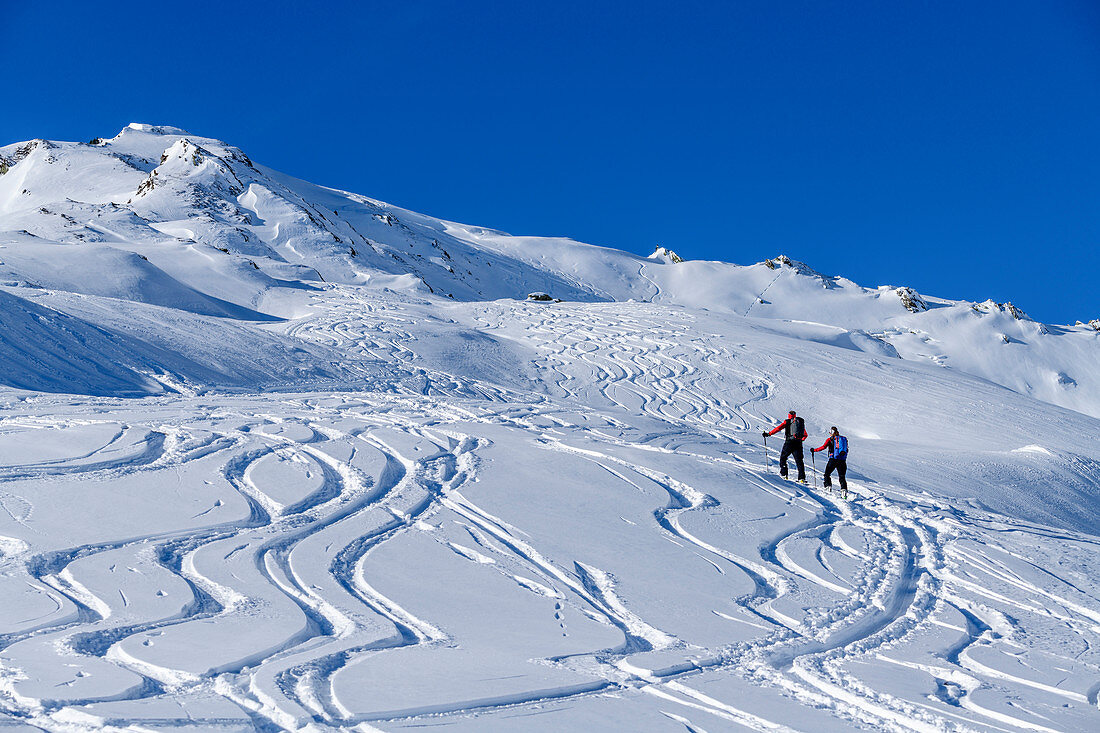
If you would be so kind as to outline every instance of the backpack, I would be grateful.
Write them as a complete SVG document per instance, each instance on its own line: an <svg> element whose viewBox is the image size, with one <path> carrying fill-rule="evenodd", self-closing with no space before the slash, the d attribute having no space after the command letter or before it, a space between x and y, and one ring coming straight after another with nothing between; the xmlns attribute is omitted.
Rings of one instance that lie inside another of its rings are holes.
<svg viewBox="0 0 1100 733"><path fill-rule="evenodd" d="M837 436L834 442L834 448L833 455L837 458L846 459L848 452L848 442L846 437L842 436Z"/></svg>
<svg viewBox="0 0 1100 733"><path fill-rule="evenodd" d="M803 418L799 417L795 417L795 418L787 420L785 437L788 439L801 439L805 431L805 424Z"/></svg>

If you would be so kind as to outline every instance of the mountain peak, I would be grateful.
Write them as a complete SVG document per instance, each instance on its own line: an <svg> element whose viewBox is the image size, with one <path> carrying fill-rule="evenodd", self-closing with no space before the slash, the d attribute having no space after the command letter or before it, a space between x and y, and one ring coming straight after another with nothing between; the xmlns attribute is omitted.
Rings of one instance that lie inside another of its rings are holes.
<svg viewBox="0 0 1100 733"><path fill-rule="evenodd" d="M126 132L127 130L158 135L188 135L188 132L178 127L163 125L156 125L132 122L127 125L122 132Z"/></svg>
<svg viewBox="0 0 1100 733"><path fill-rule="evenodd" d="M899 287L894 290L901 300L906 310L912 313L918 313L929 310L929 306L915 290L909 287Z"/></svg>
<svg viewBox="0 0 1100 733"><path fill-rule="evenodd" d="M647 258L658 261L664 261L674 263L679 263L684 262L683 258L673 251L661 246L657 246L655 251Z"/></svg>
<svg viewBox="0 0 1100 733"><path fill-rule="evenodd" d="M784 268L788 268L793 270L799 274L821 278L825 277L822 274L803 262L791 258L785 255L781 254L776 257L764 260L761 264L773 270L780 270Z"/></svg>
<svg viewBox="0 0 1100 733"><path fill-rule="evenodd" d="M999 303L989 299L981 303L977 303L972 306L975 311L989 313L997 312L1006 313L1016 320L1032 320L1026 313L1017 307L1012 302Z"/></svg>

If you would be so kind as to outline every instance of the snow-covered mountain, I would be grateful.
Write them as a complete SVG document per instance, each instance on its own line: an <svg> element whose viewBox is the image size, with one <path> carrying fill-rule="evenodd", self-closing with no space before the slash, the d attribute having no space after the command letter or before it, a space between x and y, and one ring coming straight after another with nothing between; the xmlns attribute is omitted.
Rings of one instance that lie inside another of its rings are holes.
<svg viewBox="0 0 1100 733"><path fill-rule="evenodd" d="M472 729L755 730L1086 730L1100 725L1100 597L1095 520L1100 504L1100 323L1039 324L1010 303L945 301L902 286L864 287L782 256L747 266L684 260L663 247L648 258L560 238L517 236L432 218L361 196L303 182L252 162L240 149L175 128L133 124L114 137L77 144L39 140L0 147L0 638L0 722L49 729L393 729L440 724ZM837 423L852 441L851 498L779 480L759 436L794 408L806 417L814 446Z"/></svg>
<svg viewBox="0 0 1100 733"><path fill-rule="evenodd" d="M177 128L132 124L113 138L81 144L39 140L0 147L0 282L164 306L189 313L250 321L301 315L309 294L325 283L384 287L468 301L521 298L536 290L570 302L638 301L681 306L753 318L794 337L909 360L926 360L973 374L1044 401L1100 417L1100 361L1096 357L1098 323L1056 326L1035 322L1012 304L957 302L921 295L905 287L865 288L781 256L747 267L718 262L683 261L665 249L648 258L559 238L519 237L422 216L366 197L312 185L254 164L242 151L218 140L190 135ZM188 379L197 376L169 362L146 367ZM4 369L0 381L19 385L18 369Z"/></svg>

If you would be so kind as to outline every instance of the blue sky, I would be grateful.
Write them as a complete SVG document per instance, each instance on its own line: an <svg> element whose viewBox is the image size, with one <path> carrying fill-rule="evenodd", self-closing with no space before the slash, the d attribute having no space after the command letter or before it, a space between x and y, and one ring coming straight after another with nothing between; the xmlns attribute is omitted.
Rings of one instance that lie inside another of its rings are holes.
<svg viewBox="0 0 1100 733"><path fill-rule="evenodd" d="M257 161L317 183L353 190L436 216L527 234L560 235L646 254L659 242L690 258L752 263L781 252L865 285L908 284L927 294L953 298L1011 300L1038 319L1059 323L1100 317L1096 252L1100 237L1100 5L1091 0L927 2L518 2L269 3L35 3L4 0L4 110L0 117L0 144L37 137L76 140L112 135L130 121L170 124L237 144Z"/></svg>

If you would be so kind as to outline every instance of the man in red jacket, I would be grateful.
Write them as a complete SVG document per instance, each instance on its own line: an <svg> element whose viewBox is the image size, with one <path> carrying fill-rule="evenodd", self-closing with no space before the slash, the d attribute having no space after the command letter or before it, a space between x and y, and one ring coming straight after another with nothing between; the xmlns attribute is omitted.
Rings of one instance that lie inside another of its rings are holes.
<svg viewBox="0 0 1100 733"><path fill-rule="evenodd" d="M788 475L787 459L793 456L797 469L798 482L805 484L806 480L804 463L803 442L808 436L803 419L792 410L789 414L788 418L769 432L762 433L766 437L775 434L781 430L785 431L785 439L780 456L780 475L786 479Z"/></svg>

